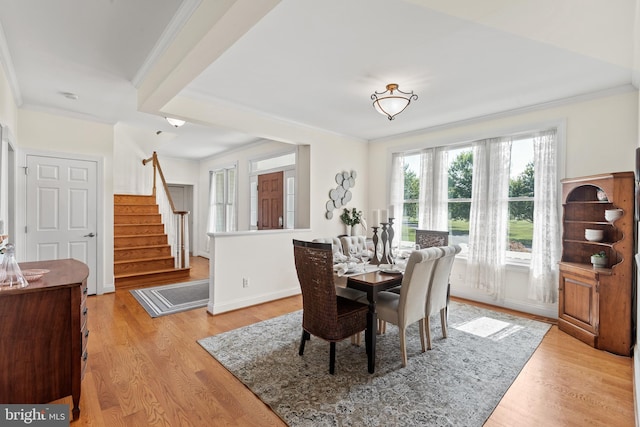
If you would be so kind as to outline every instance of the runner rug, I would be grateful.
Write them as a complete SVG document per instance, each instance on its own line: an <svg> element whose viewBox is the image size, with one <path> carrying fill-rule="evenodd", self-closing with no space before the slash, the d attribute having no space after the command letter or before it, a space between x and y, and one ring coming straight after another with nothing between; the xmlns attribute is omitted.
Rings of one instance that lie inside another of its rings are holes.
<svg viewBox="0 0 640 427"><path fill-rule="evenodd" d="M199 344L251 390L290 426L482 426L542 340L551 325L452 301L449 313L449 336L444 340L441 336L439 315L431 318L433 348L422 354L417 323L407 330L408 367L402 368L398 331L394 325L388 324L386 334L378 336L376 368L374 375L367 372L367 358L364 343L360 346L352 345L348 339L337 344L335 375L329 374L329 343L313 337L307 342L303 356L297 355L301 332L302 310L245 327L199 340Z"/></svg>
<svg viewBox="0 0 640 427"><path fill-rule="evenodd" d="M151 317L157 317L206 306L209 299L209 279L203 280L143 288L130 291L133 296L145 309Z"/></svg>

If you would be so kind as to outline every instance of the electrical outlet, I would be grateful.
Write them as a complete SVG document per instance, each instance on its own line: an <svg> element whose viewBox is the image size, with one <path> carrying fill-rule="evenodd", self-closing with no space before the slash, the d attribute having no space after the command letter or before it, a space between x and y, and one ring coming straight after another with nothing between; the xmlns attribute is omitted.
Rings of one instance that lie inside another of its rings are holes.
<svg viewBox="0 0 640 427"><path fill-rule="evenodd" d="M247 278L243 278L242 282L243 288L248 288L249 284L249 279Z"/></svg>

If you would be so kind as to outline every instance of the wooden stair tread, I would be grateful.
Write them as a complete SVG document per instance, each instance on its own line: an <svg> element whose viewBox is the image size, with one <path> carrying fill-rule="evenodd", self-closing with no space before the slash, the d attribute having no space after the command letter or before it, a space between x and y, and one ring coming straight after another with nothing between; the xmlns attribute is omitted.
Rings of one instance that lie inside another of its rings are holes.
<svg viewBox="0 0 640 427"><path fill-rule="evenodd" d="M161 261L170 259L172 260L175 258L172 256L155 256L157 257L146 258L128 259L126 260L114 261L114 265L117 264L122 264L138 262L145 262L153 260Z"/></svg>
<svg viewBox="0 0 640 427"><path fill-rule="evenodd" d="M123 251L141 249L165 248L171 246L168 244L159 244L157 245L150 245L136 246L126 247L114 248L115 251Z"/></svg>
<svg viewBox="0 0 640 427"><path fill-rule="evenodd" d="M168 237L164 230L164 225L155 196L127 194L115 194L113 199L114 205L114 275L116 288L123 288L158 283L169 283L189 277L190 268L174 268L175 257L169 249Z"/></svg>
<svg viewBox="0 0 640 427"><path fill-rule="evenodd" d="M118 235L113 237L116 238L122 238L139 237L144 236L149 237L166 236L166 234L162 233L158 233L160 234L143 234L123 235Z"/></svg>
<svg viewBox="0 0 640 427"><path fill-rule="evenodd" d="M185 268L181 268L165 269L142 272L132 273L115 274L115 278L120 278L135 277L148 275L161 274L177 272L190 272L190 266Z"/></svg>

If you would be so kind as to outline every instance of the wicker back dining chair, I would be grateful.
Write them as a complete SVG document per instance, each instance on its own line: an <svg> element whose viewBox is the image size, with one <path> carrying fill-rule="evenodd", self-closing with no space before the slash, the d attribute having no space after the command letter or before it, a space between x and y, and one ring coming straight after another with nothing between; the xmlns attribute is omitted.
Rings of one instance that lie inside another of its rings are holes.
<svg viewBox="0 0 640 427"><path fill-rule="evenodd" d="M299 350L299 355L303 355L306 341L313 335L330 343L330 359L329 370L332 375L335 371L335 355L336 343L357 334L366 329L368 306L362 303L341 297L336 295L333 273L333 260L331 244L300 241L293 239L295 265L302 292L303 304L303 330Z"/></svg>
<svg viewBox="0 0 640 427"><path fill-rule="evenodd" d="M377 310L379 319L397 325L399 329L399 333L402 362L404 368L407 364L406 339L406 329L410 325L419 321L420 337L423 353L425 349L424 320L425 314L425 302L427 298L427 294L434 274L435 266L444 253L439 246L411 252L402 282L400 293L384 291L378 293Z"/></svg>
<svg viewBox="0 0 640 427"><path fill-rule="evenodd" d="M441 326L443 338L447 338L448 334L447 329L447 324L449 297L449 280L455 256L461 251L460 245L449 245L451 246L439 247L444 253L442 257L438 259L434 270L432 282L427 295L426 302L424 324L427 342L427 349L431 349L430 316L440 312Z"/></svg>

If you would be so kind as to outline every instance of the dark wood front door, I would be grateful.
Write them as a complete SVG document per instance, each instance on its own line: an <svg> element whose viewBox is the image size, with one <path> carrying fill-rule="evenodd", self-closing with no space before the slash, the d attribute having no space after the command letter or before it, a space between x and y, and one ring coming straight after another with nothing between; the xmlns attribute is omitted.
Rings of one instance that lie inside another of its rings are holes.
<svg viewBox="0 0 640 427"><path fill-rule="evenodd" d="M284 172L275 172L258 176L258 229L263 230L283 228L283 180Z"/></svg>

